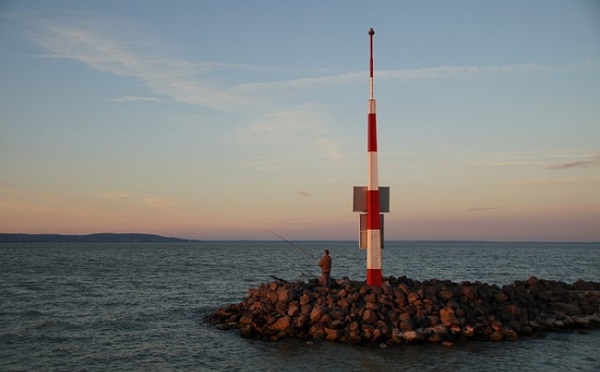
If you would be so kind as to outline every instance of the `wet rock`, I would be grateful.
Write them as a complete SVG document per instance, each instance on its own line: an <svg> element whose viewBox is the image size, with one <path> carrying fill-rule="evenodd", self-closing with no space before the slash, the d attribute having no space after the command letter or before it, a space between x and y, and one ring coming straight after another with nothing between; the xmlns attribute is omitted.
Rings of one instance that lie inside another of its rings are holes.
<svg viewBox="0 0 600 372"><path fill-rule="evenodd" d="M562 303L551 303L547 305L550 306L548 307L557 312L572 316L575 315L582 315L583 313L580 308L572 304Z"/></svg>
<svg viewBox="0 0 600 372"><path fill-rule="evenodd" d="M589 325L594 328L600 328L600 314L595 314L597 315L591 316L589 318Z"/></svg>
<svg viewBox="0 0 600 372"><path fill-rule="evenodd" d="M461 329L461 336L462 336L468 339L473 338L475 334L475 329L474 327L470 325L466 325L465 327Z"/></svg>
<svg viewBox="0 0 600 372"><path fill-rule="evenodd" d="M335 341L338 339L343 335L343 331L335 329L327 328L325 328L325 339L329 341Z"/></svg>
<svg viewBox="0 0 600 372"><path fill-rule="evenodd" d="M419 341L423 341L423 335L420 333L416 333L418 332L413 330L411 331L407 331L402 333L402 337L406 342L413 343Z"/></svg>
<svg viewBox="0 0 600 372"><path fill-rule="evenodd" d="M589 328L590 324L590 319L587 317L582 316L578 316L573 318L574 322L575 323L577 327L585 328Z"/></svg>
<svg viewBox="0 0 600 372"><path fill-rule="evenodd" d="M368 324L374 324L378 319L378 317L375 311L371 309L368 309L364 311L362 319L363 321L364 322Z"/></svg>
<svg viewBox="0 0 600 372"><path fill-rule="evenodd" d="M503 337L503 339L510 341L515 341L518 339L518 335L514 330L510 329L506 329L502 331Z"/></svg>
<svg viewBox="0 0 600 372"><path fill-rule="evenodd" d="M447 327L450 327L459 323L457 318L455 315L454 311L455 310L450 307L446 307L448 308L441 309L440 312L440 318L443 325Z"/></svg>
<svg viewBox="0 0 600 372"><path fill-rule="evenodd" d="M309 304L314 297L310 293L306 293L306 292L300 297L299 304L302 306Z"/></svg>
<svg viewBox="0 0 600 372"><path fill-rule="evenodd" d="M537 277L533 276L530 276L527 281L527 285L530 287L532 287L538 284L539 281Z"/></svg>
<svg viewBox="0 0 600 372"><path fill-rule="evenodd" d="M300 306L298 302L292 302L291 304L290 302L288 309L287 314L292 317L295 317L300 314Z"/></svg>
<svg viewBox="0 0 600 372"><path fill-rule="evenodd" d="M280 318L270 325L269 328L276 331L291 331L293 327L292 317L286 316L281 318Z"/></svg>
<svg viewBox="0 0 600 372"><path fill-rule="evenodd" d="M394 344L399 344L403 343L404 340L402 336L403 336L402 332L398 329L393 329L392 332L391 339L390 341Z"/></svg>
<svg viewBox="0 0 600 372"><path fill-rule="evenodd" d="M324 314L326 314L327 309L323 306L321 305L317 305L313 307L311 312L310 317L311 322L315 323L319 321Z"/></svg>
<svg viewBox="0 0 600 372"><path fill-rule="evenodd" d="M503 340L504 336L503 332L502 332L499 330L495 331L489 336L490 341L498 342Z"/></svg>

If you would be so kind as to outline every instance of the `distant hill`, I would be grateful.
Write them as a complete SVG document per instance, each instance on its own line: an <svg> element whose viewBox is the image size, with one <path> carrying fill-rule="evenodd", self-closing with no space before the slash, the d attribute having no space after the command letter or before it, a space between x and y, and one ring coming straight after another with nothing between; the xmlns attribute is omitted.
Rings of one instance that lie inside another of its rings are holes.
<svg viewBox="0 0 600 372"><path fill-rule="evenodd" d="M169 237L164 237L159 235L134 233L100 233L85 235L71 235L49 234L22 234L0 233L0 243L44 243L55 242L60 243L65 242L94 243L136 242L169 243L189 242L194 240L184 239Z"/></svg>

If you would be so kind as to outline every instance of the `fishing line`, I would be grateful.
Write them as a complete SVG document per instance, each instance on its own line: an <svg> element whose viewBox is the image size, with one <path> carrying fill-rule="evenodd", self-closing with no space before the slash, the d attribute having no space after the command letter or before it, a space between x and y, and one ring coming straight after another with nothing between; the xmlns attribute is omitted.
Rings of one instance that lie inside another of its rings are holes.
<svg viewBox="0 0 600 372"><path fill-rule="evenodd" d="M307 251L298 245L286 239L282 236L274 232L267 229L263 229L272 234L291 245L297 250L316 261L319 260ZM313 270L307 268L299 262L288 255L288 257L292 262L300 267L303 271L297 281L300 281L304 276L308 280L310 279L307 273ZM314 274L312 277L315 278Z"/></svg>
<svg viewBox="0 0 600 372"><path fill-rule="evenodd" d="M307 273L309 270L301 263L299 261L297 257L293 257L293 251L289 250L285 250L283 254L291 264L290 269L297 270L300 272L300 275L296 281L296 282L300 282L305 277L307 282L310 279Z"/></svg>
<svg viewBox="0 0 600 372"><path fill-rule="evenodd" d="M286 239L280 235L274 232L267 229L264 230L278 237L282 240L288 243L301 252L305 255L312 258L313 260L318 261L318 259L307 251L301 247Z"/></svg>

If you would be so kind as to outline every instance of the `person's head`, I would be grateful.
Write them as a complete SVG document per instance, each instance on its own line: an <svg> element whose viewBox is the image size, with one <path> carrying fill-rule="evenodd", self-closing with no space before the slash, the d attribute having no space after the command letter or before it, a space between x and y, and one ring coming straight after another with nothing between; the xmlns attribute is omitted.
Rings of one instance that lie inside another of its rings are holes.
<svg viewBox="0 0 600 372"><path fill-rule="evenodd" d="M324 252L326 255L329 255L329 252L326 248Z"/></svg>

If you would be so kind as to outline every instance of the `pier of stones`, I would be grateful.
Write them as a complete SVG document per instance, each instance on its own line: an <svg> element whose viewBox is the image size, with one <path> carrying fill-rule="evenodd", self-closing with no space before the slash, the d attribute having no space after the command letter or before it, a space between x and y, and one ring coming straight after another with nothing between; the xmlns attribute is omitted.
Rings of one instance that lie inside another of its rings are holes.
<svg viewBox="0 0 600 372"><path fill-rule="evenodd" d="M345 278L333 281L330 288L321 287L316 281L298 282L273 281L248 290L248 296L239 303L220 308L205 319L220 329L237 329L242 337L273 341L288 337L306 340L321 339L343 343L375 345L407 344L425 342L445 344L475 339L492 341L513 340L542 331L561 330L586 330L600 327L600 283L580 280L571 284L549 280L540 280L534 277L502 286L477 282L456 282L435 279L420 281L402 277L384 277L381 287L367 286L364 281L355 281Z"/></svg>

